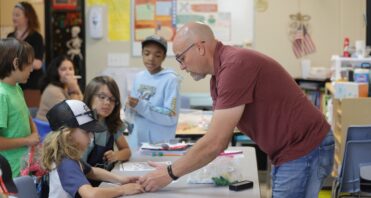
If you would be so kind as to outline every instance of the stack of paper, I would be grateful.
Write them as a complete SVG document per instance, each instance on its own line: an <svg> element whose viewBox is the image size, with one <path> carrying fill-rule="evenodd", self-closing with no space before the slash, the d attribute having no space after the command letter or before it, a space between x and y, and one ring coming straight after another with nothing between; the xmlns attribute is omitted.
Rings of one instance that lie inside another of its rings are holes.
<svg viewBox="0 0 371 198"><path fill-rule="evenodd" d="M192 145L192 144L181 143L173 144L164 143L162 144L155 144L143 143L140 149L140 153L145 155L158 156L179 156L184 155L187 151Z"/></svg>

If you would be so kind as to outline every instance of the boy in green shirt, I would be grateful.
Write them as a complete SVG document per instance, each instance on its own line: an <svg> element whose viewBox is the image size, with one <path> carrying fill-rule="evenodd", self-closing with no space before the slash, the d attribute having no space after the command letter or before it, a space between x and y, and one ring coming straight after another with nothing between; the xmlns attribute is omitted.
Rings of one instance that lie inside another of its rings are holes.
<svg viewBox="0 0 371 198"><path fill-rule="evenodd" d="M0 154L4 156L9 162L12 169L13 178L19 176L20 172L20 165L22 157L27 153L29 146L33 146L39 144L39 136L35 125L33 122L24 98L22 90L18 83L26 83L32 70L32 65L34 57L33 48L28 43L11 38L0 40Z"/></svg>

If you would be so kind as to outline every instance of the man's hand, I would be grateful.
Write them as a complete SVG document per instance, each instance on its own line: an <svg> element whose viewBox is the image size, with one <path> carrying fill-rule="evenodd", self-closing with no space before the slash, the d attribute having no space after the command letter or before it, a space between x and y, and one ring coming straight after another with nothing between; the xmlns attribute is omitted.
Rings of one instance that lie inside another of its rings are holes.
<svg viewBox="0 0 371 198"><path fill-rule="evenodd" d="M166 167L166 165L159 164L154 162L148 162L149 164L150 165L156 168L156 170L144 176L140 177L139 181L142 186L143 186L145 191L148 192L153 192L158 190L166 186L172 182L172 180L168 174Z"/></svg>

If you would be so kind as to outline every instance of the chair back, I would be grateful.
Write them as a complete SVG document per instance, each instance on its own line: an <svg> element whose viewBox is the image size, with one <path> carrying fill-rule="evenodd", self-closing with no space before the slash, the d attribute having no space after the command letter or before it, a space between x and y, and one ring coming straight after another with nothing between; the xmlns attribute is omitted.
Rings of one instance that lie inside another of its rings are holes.
<svg viewBox="0 0 371 198"><path fill-rule="evenodd" d="M371 149L371 126L349 126L348 130L343 160L339 176L339 181L340 185L339 192L347 192L351 193L360 192L360 164L367 163L371 162L371 157L370 153Z"/></svg>
<svg viewBox="0 0 371 198"><path fill-rule="evenodd" d="M18 190L17 196L15 197L22 198L38 198L38 194L37 192L36 185L33 180L30 176L21 176L13 179L16 186Z"/></svg>
<svg viewBox="0 0 371 198"><path fill-rule="evenodd" d="M38 110L38 107L29 107L29 111L32 118L35 118L37 114Z"/></svg>
<svg viewBox="0 0 371 198"><path fill-rule="evenodd" d="M37 127L41 142L42 140L43 142L43 140L47 134L51 131L52 131L48 122L35 118L33 118L33 120Z"/></svg>

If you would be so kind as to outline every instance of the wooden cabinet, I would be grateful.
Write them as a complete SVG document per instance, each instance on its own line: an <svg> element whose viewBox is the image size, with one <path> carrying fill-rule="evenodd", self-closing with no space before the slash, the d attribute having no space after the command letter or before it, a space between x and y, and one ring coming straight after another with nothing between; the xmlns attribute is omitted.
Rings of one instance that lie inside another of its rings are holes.
<svg viewBox="0 0 371 198"><path fill-rule="evenodd" d="M337 99L332 97L328 102L331 103L330 106L332 105L331 123L334 134L335 144L335 148L334 167L332 175L335 176L338 174L338 169L342 162L347 132L348 127L352 125L371 125L371 98L357 98ZM326 83L326 91L329 95L333 95L334 92L331 83Z"/></svg>

